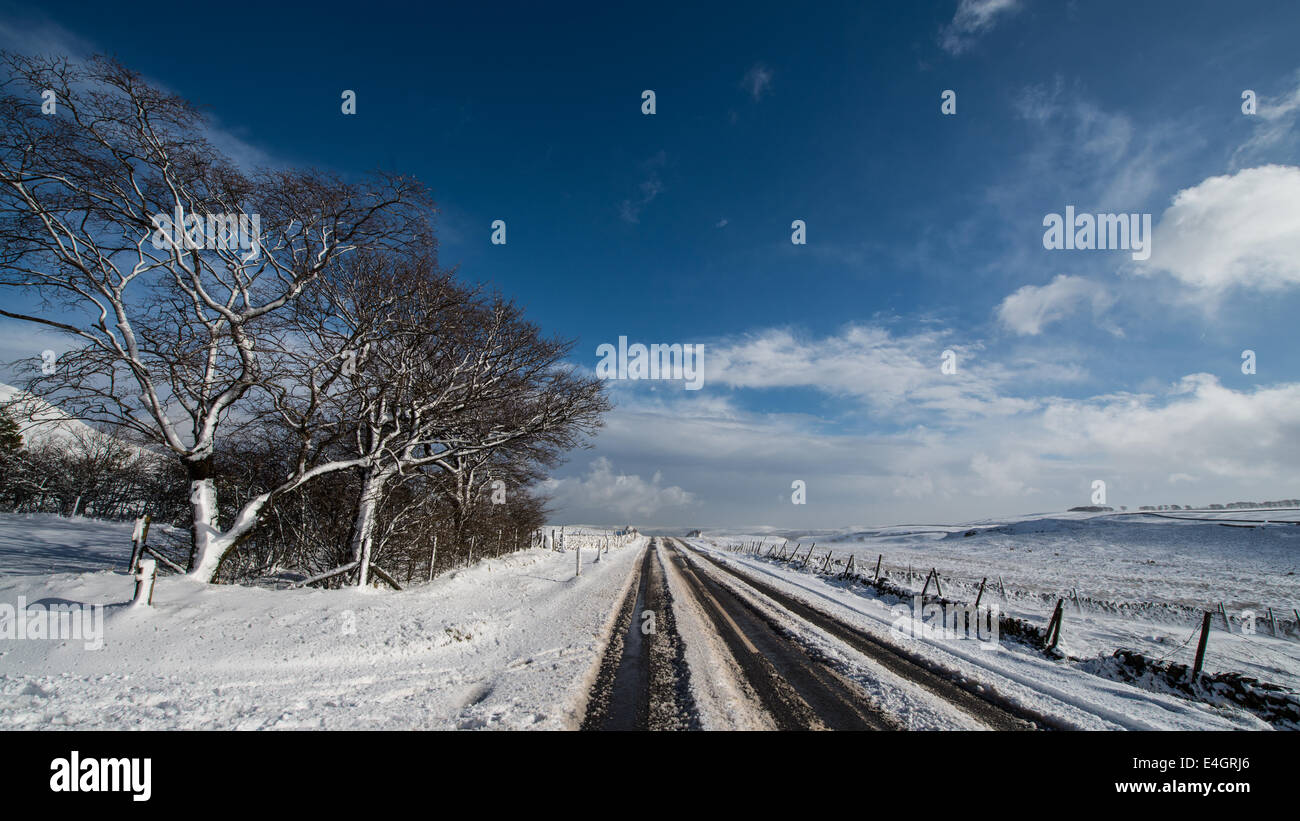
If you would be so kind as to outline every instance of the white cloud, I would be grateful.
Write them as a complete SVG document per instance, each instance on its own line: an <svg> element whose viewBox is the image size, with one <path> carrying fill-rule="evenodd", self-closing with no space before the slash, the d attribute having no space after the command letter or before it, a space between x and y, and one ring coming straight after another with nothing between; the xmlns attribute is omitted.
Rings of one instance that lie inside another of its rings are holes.
<svg viewBox="0 0 1300 821"><path fill-rule="evenodd" d="M1114 298L1104 287L1083 277L1059 275L1046 286L1025 285L1006 297L997 309L998 318L1004 326L1020 335L1035 335L1040 333L1045 326L1064 318L1086 305L1091 305L1094 315L1098 315L1113 304Z"/></svg>
<svg viewBox="0 0 1300 821"><path fill-rule="evenodd" d="M761 63L757 63L747 71L741 83L741 87L746 90L755 101L759 101L769 88L773 77L773 72L767 67Z"/></svg>
<svg viewBox="0 0 1300 821"><path fill-rule="evenodd" d="M639 219L642 209L664 191L665 187L658 172L667 165L667 155L662 149L642 164L646 177L638 186L638 193L636 197L623 200L619 208L621 218L625 221L632 224L639 223Z"/></svg>
<svg viewBox="0 0 1300 821"><path fill-rule="evenodd" d="M978 360L979 343L963 344L946 332L926 329L899 335L874 325L849 325L833 336L815 337L800 335L789 329L769 329L705 346L705 384L723 384L733 388L810 388L831 396L859 397L878 410L887 410L906 418L932 411L951 416L1017 412L1027 407L1026 401L999 395L998 386L1011 380L1039 376L1028 369L1014 373ZM941 373L942 353L949 348L957 355L957 373Z"/></svg>
<svg viewBox="0 0 1300 821"><path fill-rule="evenodd" d="M1295 143L1297 121L1300 117L1300 83L1295 88L1277 97L1258 96L1255 115L1251 116L1255 129L1251 137L1234 152L1232 164L1235 169L1244 160L1258 157L1265 152L1288 148Z"/></svg>
<svg viewBox="0 0 1300 821"><path fill-rule="evenodd" d="M1012 190L1040 200L1045 191L1056 190L1068 197L1067 202L1089 203L1089 208L1104 211L1131 212L1160 190L1160 173L1178 160L1193 142L1176 122L1138 127L1128 115L1105 109L1057 76L1053 81L1024 88L1013 104L1019 116L1032 126L1032 146L1023 156L1023 170L1013 176Z"/></svg>
<svg viewBox="0 0 1300 821"><path fill-rule="evenodd" d="M637 475L615 474L609 458L599 457L591 463L586 476L561 479L549 479L541 483L541 490L552 498L557 505L581 519L583 515L596 516L600 521L642 519L653 516L662 509L692 505L694 501L692 494L677 486L663 486L661 473L656 471L648 482Z"/></svg>
<svg viewBox="0 0 1300 821"><path fill-rule="evenodd" d="M979 36L993 28L998 18L1016 10L1019 6L1018 0L960 0L952 21L941 30L941 44L944 49L952 54L957 55L967 50Z"/></svg>
<svg viewBox="0 0 1300 821"><path fill-rule="evenodd" d="M1106 480L1110 504L1209 503L1256 497L1288 498L1299 493L1294 465L1300 463L1300 382L1235 391L1208 374L1193 374L1152 392L1105 394L1082 398L1044 397L1017 414L970 416L940 430L918 425L893 433L847 434L811 413L748 413L715 401L700 403L696 397L657 398L650 404L621 403L594 444L616 462L655 465L692 490L690 498L707 500L707 506L660 506L654 520L663 526L764 524L776 526L839 526L856 523L955 522L995 515L1059 509L1090 502L1093 480ZM791 480L807 481L807 505L788 504ZM608 468L591 472L586 482L599 488L617 484ZM636 513L619 513L606 517L645 521ZM592 502L604 504L598 492Z"/></svg>
<svg viewBox="0 0 1300 821"><path fill-rule="evenodd" d="M1209 178L1176 194L1154 230L1151 260L1136 269L1142 273L1164 271L1210 298L1234 286L1262 290L1276 290L1300 284L1300 167L1269 165Z"/></svg>

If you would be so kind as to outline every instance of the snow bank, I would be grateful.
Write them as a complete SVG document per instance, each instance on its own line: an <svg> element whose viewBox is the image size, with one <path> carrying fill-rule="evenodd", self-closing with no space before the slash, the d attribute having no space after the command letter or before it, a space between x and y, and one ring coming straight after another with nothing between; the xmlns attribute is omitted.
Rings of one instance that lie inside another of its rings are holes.
<svg viewBox="0 0 1300 821"><path fill-rule="evenodd" d="M0 602L65 602L106 605L103 649L86 650L82 641L0 640L0 728L163 729L331 728L335 729L567 728L577 726L605 640L606 628L646 539L609 551L597 564L595 551L584 551L582 576L574 578L575 555L536 549L482 562L402 592L366 590L286 590L204 585L173 576L159 578L152 608L127 608L133 582L127 574L102 568L125 566L131 525L0 516Z"/></svg>

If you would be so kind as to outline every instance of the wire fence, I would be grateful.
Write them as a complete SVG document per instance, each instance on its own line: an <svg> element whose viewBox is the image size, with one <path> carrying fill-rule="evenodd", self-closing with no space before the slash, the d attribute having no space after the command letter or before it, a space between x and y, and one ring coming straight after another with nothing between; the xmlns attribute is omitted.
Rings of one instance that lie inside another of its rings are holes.
<svg viewBox="0 0 1300 821"><path fill-rule="evenodd" d="M889 561L882 552L868 566L858 553L817 547L817 542L761 541L718 540L725 549L783 561L826 575L843 575L848 568L859 574L865 570L872 579L885 580L915 592L944 591L950 596L962 595L973 599L995 594L1002 602L1044 617L1060 602L1077 614L1089 613L1145 623L1199 627L1207 610L1214 614L1212 628L1250 639L1259 635L1300 640L1300 613L1295 606L1266 606L1259 610L1248 609L1234 612L1218 601L1202 606L1171 602L1122 601L1081 594L1076 588L1046 589L1008 583L1001 575L976 578L945 571L934 565L920 566Z"/></svg>

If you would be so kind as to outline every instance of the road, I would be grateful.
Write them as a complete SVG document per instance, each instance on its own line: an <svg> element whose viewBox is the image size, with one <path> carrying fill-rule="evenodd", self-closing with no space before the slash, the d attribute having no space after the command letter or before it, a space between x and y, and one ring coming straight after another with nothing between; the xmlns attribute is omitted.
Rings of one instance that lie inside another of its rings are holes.
<svg viewBox="0 0 1300 821"><path fill-rule="evenodd" d="M589 699L583 730L640 730L701 729L690 677L716 675L716 670L727 669L735 680L734 691L764 726L785 730L904 730L905 722L849 675L842 665L809 644L791 625L795 624L844 644L889 672L892 686L903 686L963 717L966 725L998 730L1023 730L1053 727L1053 721L1026 711L988 691L935 668L904 650L850 625L748 574L719 562L677 540L656 537L647 548L623 602ZM705 671L690 670L677 620L686 607L708 635L710 652L722 656Z"/></svg>

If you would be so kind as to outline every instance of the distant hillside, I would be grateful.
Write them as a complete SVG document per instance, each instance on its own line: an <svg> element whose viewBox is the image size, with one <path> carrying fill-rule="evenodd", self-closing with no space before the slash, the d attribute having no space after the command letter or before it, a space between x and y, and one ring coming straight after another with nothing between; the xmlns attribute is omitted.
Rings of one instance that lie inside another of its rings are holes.
<svg viewBox="0 0 1300 821"><path fill-rule="evenodd" d="M0 383L0 403L19 426L26 445L31 446L54 440L66 441L75 436L94 432L90 426L43 400L8 384Z"/></svg>

